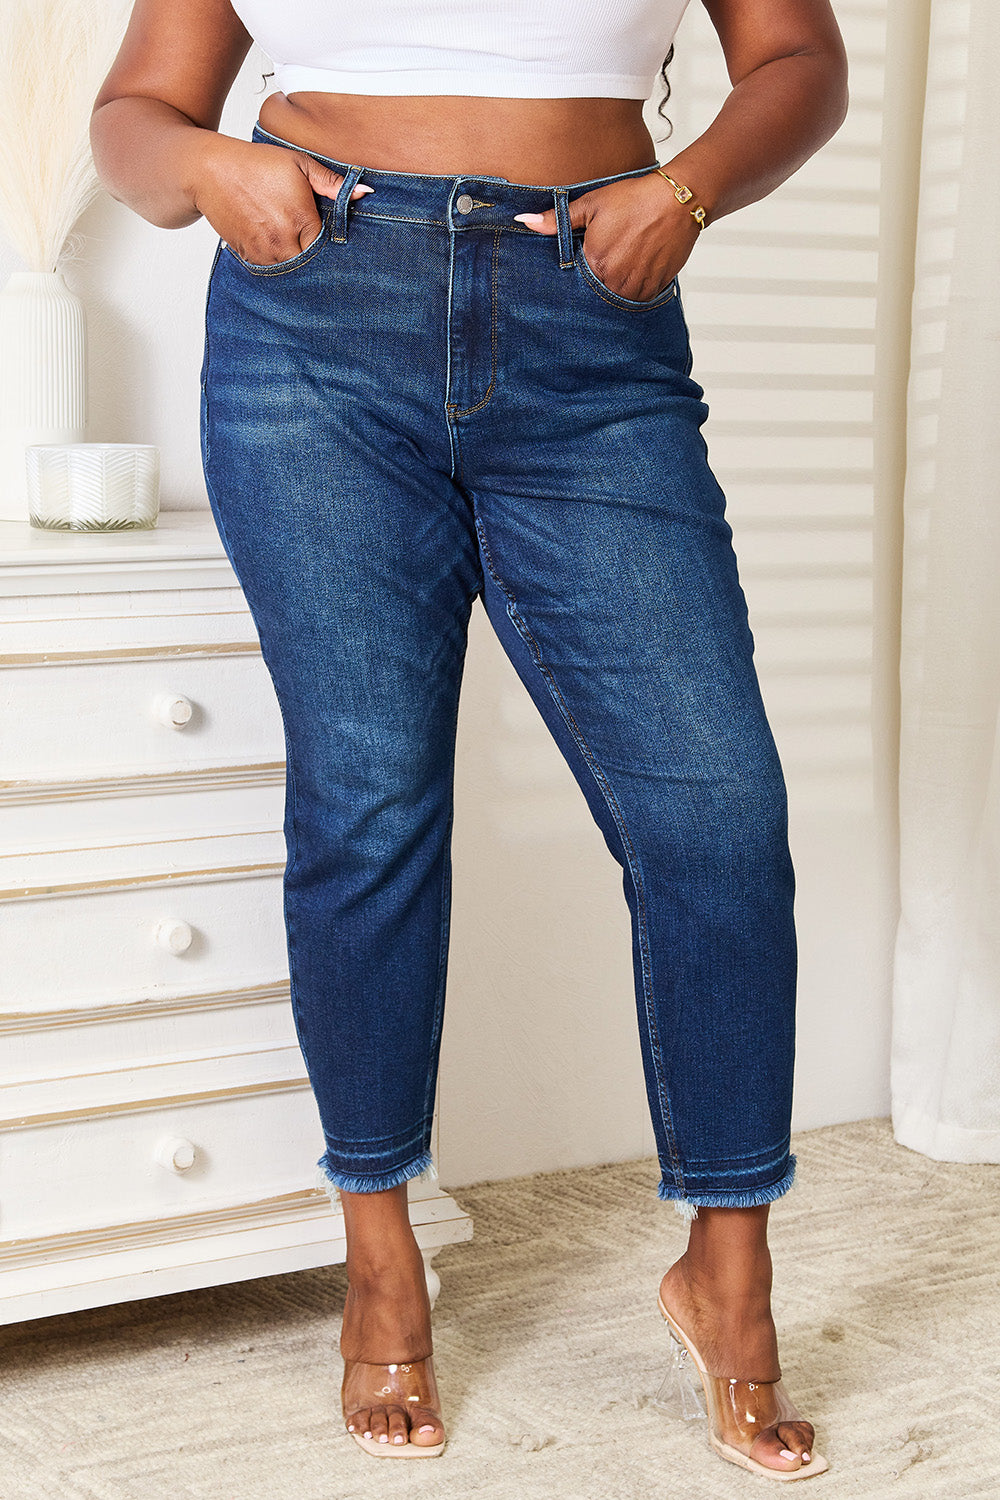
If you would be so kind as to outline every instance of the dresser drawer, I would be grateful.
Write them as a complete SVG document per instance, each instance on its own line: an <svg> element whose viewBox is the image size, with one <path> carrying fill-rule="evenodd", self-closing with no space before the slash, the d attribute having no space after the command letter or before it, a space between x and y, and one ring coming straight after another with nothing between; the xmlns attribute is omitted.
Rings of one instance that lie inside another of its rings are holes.
<svg viewBox="0 0 1000 1500"><path fill-rule="evenodd" d="M95 871L78 890L58 883L7 894L0 904L0 1004L6 1012L29 1013L220 991L287 979L288 970L281 885L284 861L273 857L283 846L280 834L268 838L267 851L250 862L219 868L135 877L132 883L112 878L104 885ZM187 854L195 841L185 841Z"/></svg>
<svg viewBox="0 0 1000 1500"><path fill-rule="evenodd" d="M198 1233L198 1216L204 1216L206 1231L219 1232L218 1214L244 1220L282 1196L317 1193L324 1212L336 1195L319 1182L317 1162L324 1148L322 1126L298 1047L279 1047L93 1073L21 1081L0 1087L0 1261L32 1254L31 1241L107 1228L120 1237L151 1222L189 1219L188 1231ZM408 1183L410 1200L432 1199L440 1193L433 1169Z"/></svg>
<svg viewBox="0 0 1000 1500"><path fill-rule="evenodd" d="M262 1052L13 1085L0 1090L0 1127L4 1139L0 1162L0 1243L234 1207L313 1188L323 1138L316 1107L297 1047Z"/></svg>
<svg viewBox="0 0 1000 1500"><path fill-rule="evenodd" d="M48 660L4 667L0 674L0 709L7 724L17 723L19 732L5 742L4 781L38 781L165 769L189 769L279 761L284 758L284 740L279 709L269 677L255 644L237 643L205 650L140 648L132 655L107 662L99 651L72 661Z"/></svg>
<svg viewBox="0 0 1000 1500"><path fill-rule="evenodd" d="M61 1075L98 1073L113 1066L127 1068L186 1059L236 1054L298 1045L287 980L268 983L174 996L159 994L120 1003L82 1004L76 1008L59 995L59 1007L31 1012L0 1008L0 1054L4 1058L0 1080L28 1082Z"/></svg>

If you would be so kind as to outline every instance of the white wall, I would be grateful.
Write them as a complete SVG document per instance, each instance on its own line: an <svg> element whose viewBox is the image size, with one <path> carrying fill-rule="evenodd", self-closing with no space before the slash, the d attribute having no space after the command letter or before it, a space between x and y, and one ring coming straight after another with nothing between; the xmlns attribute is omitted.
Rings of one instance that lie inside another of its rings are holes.
<svg viewBox="0 0 1000 1500"><path fill-rule="evenodd" d="M838 7L854 62L854 105L840 137L775 197L709 229L683 282L696 364L714 411L707 432L715 466L728 491L765 693L789 779L801 953L797 1128L887 1113L889 912L877 887L871 724L872 375L884 0L842 0ZM477 608L474 617L459 735L453 944L441 1085L441 1176L449 1185L546 1168L634 1157L652 1151L636 1034L627 915L619 875L564 764ZM198 387L204 290L216 238L204 223L180 233L156 230L105 198L86 214L81 256L65 273L88 304L91 339L91 439L155 442L163 449L163 505L181 510L207 505L198 462ZM716 42L701 7L693 5L679 37L671 112L677 147L706 124L726 87ZM261 59L251 56L234 93L224 127L246 136L261 97ZM0 280L14 266L0 248Z"/></svg>

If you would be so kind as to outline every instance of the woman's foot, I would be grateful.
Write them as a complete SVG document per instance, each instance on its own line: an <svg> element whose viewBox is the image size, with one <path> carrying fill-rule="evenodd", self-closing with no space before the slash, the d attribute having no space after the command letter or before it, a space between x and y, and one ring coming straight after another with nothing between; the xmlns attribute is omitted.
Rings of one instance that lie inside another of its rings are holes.
<svg viewBox="0 0 1000 1500"><path fill-rule="evenodd" d="M400 1188L373 1194L342 1194L348 1240L348 1287L339 1346L346 1365L343 1390L345 1423L350 1433L375 1444L403 1448L408 1443L421 1448L440 1447L445 1436L437 1404L433 1373L430 1306L424 1264L409 1223L405 1184Z"/></svg>
<svg viewBox="0 0 1000 1500"><path fill-rule="evenodd" d="M727 1378L765 1383L780 1379L776 1332L770 1308L772 1268L766 1241L767 1204L761 1209L701 1209L692 1224L688 1249L663 1277L659 1293L663 1304L695 1344L709 1373ZM787 1471L799 1469L811 1460L815 1431L808 1421L795 1420L764 1431L754 1440L752 1457L766 1467Z"/></svg>

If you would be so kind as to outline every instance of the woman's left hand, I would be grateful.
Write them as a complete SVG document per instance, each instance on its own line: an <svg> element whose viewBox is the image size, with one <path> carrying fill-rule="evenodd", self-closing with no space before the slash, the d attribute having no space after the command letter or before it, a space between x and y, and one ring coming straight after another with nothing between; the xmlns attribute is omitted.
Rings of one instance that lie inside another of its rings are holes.
<svg viewBox="0 0 1000 1500"><path fill-rule="evenodd" d="M654 170L645 176L620 180L582 194L569 202L570 224L585 231L583 246L587 261L597 277L614 293L633 301L651 301L668 286L686 262L700 231L689 210L676 201L670 185ZM552 236L558 233L554 207L540 214L520 214L514 217L536 233Z"/></svg>

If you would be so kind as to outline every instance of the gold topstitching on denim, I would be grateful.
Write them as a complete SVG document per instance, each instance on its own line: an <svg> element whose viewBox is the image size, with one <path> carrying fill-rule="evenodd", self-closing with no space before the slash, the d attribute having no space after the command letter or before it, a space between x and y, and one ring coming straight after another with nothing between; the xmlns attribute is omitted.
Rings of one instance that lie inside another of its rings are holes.
<svg viewBox="0 0 1000 1500"><path fill-rule="evenodd" d="M489 385L483 398L472 407L461 410L449 402L447 409L450 416L457 417L469 415L479 410L489 402L495 387L497 368L498 336L498 291L499 269L499 248L502 229L498 225L494 233L494 242L492 262L491 295L491 377Z"/></svg>
<svg viewBox="0 0 1000 1500"><path fill-rule="evenodd" d="M272 266L264 266L249 262L241 256L226 242L220 240L220 249L224 248L237 262L252 275L261 276L273 276L286 274L299 269L309 263L320 251L325 240L332 211L328 210L323 215L320 232L314 241L296 256Z"/></svg>
<svg viewBox="0 0 1000 1500"><path fill-rule="evenodd" d="M653 310L666 305L676 296L676 277L669 285L669 295L658 294L648 301L643 301L625 298L613 293L610 288L605 289L586 260L580 245L581 253L572 264L576 266L584 280L592 291L609 305L628 311Z"/></svg>
<svg viewBox="0 0 1000 1500"><path fill-rule="evenodd" d="M373 212L355 208L352 212L351 219L364 218L400 222L406 222L429 225L437 227L447 227L445 220L441 220L418 218L413 216Z"/></svg>
<svg viewBox="0 0 1000 1500"><path fill-rule="evenodd" d="M564 189L555 189L554 194L554 201L556 205L557 233L560 258L559 263L560 269L569 269L575 265L575 259L563 259L562 245L563 241L562 220L569 222L569 213L568 190ZM570 253L573 254L572 230L570 226Z"/></svg>

